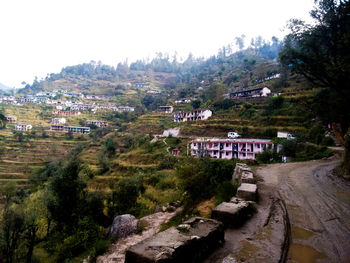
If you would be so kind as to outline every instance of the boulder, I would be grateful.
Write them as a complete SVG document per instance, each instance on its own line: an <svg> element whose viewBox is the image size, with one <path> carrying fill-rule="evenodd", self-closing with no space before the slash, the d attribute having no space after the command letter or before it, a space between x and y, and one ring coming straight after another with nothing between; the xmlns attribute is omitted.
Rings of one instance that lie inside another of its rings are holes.
<svg viewBox="0 0 350 263"><path fill-rule="evenodd" d="M255 209L251 202L238 198L233 197L229 202L224 202L215 207L212 211L212 218L213 218L224 223L225 227L239 227L253 214Z"/></svg>
<svg viewBox="0 0 350 263"><path fill-rule="evenodd" d="M256 201L257 199L257 186L254 184L242 183L240 187L237 190L237 197L241 198L248 201Z"/></svg>
<svg viewBox="0 0 350 263"><path fill-rule="evenodd" d="M172 227L149 238L142 241L135 245L130 247L126 252L125 263L140 263L161 262L166 263L185 262L201 262L210 253L221 244L224 242L224 229L222 223L212 219L210 219L195 217L183 223L180 230L174 227Z"/></svg>
<svg viewBox="0 0 350 263"><path fill-rule="evenodd" d="M254 180L253 172L247 171L243 171L241 175L241 183L255 184L253 183L255 183Z"/></svg>
<svg viewBox="0 0 350 263"><path fill-rule="evenodd" d="M129 214L123 214L125 215L120 215L115 217L112 224L109 228L108 233L108 237L115 239L126 237L133 234L137 232L139 224L139 220L134 217L133 215Z"/></svg>

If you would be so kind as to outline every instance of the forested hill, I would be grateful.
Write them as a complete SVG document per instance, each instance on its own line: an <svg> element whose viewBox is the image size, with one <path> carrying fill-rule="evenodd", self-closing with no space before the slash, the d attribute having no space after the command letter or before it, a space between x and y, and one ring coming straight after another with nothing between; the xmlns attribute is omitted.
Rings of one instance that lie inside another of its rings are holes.
<svg viewBox="0 0 350 263"><path fill-rule="evenodd" d="M265 79L278 73L279 71L276 61L282 42L275 38L270 41L266 41L259 37L252 41L250 46L246 49L243 49L244 37L236 38L237 45L241 48L236 53L232 51L234 45L228 45L219 49L218 54L212 56L208 58L196 58L191 54L184 60L180 61L176 54L170 57L169 54L157 53L155 57L150 61L142 60L138 60L129 64L127 62L119 63L116 67L105 65L100 62L91 62L73 66L68 66L62 69L60 73L54 73L48 74L46 78L41 80L35 79L32 85L28 84L18 93L33 93L45 90L63 89L72 92L80 92L87 94L98 94L110 96L116 96L127 93L126 89L132 89L132 86L138 83L148 84L150 88L158 88L162 90L188 90L189 95L193 94L194 89L204 85L203 83L219 82L229 89L241 89L261 82ZM183 91L181 94L185 95Z"/></svg>

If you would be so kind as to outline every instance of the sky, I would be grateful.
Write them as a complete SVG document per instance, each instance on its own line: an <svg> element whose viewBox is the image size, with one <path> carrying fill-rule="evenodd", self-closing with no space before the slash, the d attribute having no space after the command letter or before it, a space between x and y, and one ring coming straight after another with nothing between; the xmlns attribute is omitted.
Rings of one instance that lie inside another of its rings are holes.
<svg viewBox="0 0 350 263"><path fill-rule="evenodd" d="M201 56L208 57L217 53L219 48L230 43L234 43L234 37L246 34L246 43L250 44L250 39L259 35L266 39L276 36L281 39L286 34L285 27L289 19L296 18L309 21L309 13L315 4L312 0L177 0L0 0L0 82L11 87L21 88L23 81L31 84L36 76L40 79L51 73L56 73L66 66L87 63L92 60L113 66L128 59L129 63L138 59L152 58L158 52L173 54L176 51L179 57L186 58L190 52L196 57Z"/></svg>

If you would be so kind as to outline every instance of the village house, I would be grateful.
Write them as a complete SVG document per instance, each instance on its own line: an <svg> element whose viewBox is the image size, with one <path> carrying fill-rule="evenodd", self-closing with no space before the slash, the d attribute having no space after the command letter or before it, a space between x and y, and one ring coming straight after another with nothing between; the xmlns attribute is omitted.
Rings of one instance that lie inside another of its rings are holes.
<svg viewBox="0 0 350 263"><path fill-rule="evenodd" d="M87 120L86 123L86 125L94 125L98 127L107 127L108 125L109 124L105 121L91 120Z"/></svg>
<svg viewBox="0 0 350 263"><path fill-rule="evenodd" d="M205 138L200 138L190 142L187 147L187 153L193 156L201 157L204 156L208 156L212 158L229 159L235 158L238 159L255 159L256 154L262 153L265 149L273 149L274 145L271 140L261 139L246 139L240 138L234 139L212 138L211 139Z"/></svg>
<svg viewBox="0 0 350 263"><path fill-rule="evenodd" d="M51 124L65 124L66 123L66 119L64 118L53 118L51 122Z"/></svg>
<svg viewBox="0 0 350 263"><path fill-rule="evenodd" d="M159 113L172 113L173 111L173 107L171 106L159 106L157 110Z"/></svg>
<svg viewBox="0 0 350 263"><path fill-rule="evenodd" d="M20 131L28 131L32 129L32 125L28 124L20 123L15 125L15 130Z"/></svg>
<svg viewBox="0 0 350 263"><path fill-rule="evenodd" d="M261 97L266 97L270 95L271 91L269 88L265 87L261 87L257 88L248 90L235 92L230 94L230 98L234 98L232 99L239 98L245 98L252 97L250 98Z"/></svg>
<svg viewBox="0 0 350 263"><path fill-rule="evenodd" d="M17 121L17 117L15 116L6 116L6 119L8 123L16 123Z"/></svg>
<svg viewBox="0 0 350 263"><path fill-rule="evenodd" d="M134 87L143 88L150 88L150 84L144 83L134 83L133 85Z"/></svg>
<svg viewBox="0 0 350 263"><path fill-rule="evenodd" d="M295 139L295 136L292 136L294 135L290 133L285 131L278 131L277 134L277 138L283 138L288 140L292 140Z"/></svg>
<svg viewBox="0 0 350 263"><path fill-rule="evenodd" d="M175 101L175 104L187 104L191 103L191 100L189 99L183 99Z"/></svg>
<svg viewBox="0 0 350 263"><path fill-rule="evenodd" d="M132 112L134 111L134 107L124 106L120 106L112 108L115 110L113 111L122 112Z"/></svg>
<svg viewBox="0 0 350 263"><path fill-rule="evenodd" d="M154 90L149 90L145 93L150 94L158 94L162 93L158 90L156 90L152 89Z"/></svg>
<svg viewBox="0 0 350 263"><path fill-rule="evenodd" d="M175 113L173 117L174 122L183 122L201 120L205 120L212 116L212 111L208 109L197 109L190 111L186 111Z"/></svg>

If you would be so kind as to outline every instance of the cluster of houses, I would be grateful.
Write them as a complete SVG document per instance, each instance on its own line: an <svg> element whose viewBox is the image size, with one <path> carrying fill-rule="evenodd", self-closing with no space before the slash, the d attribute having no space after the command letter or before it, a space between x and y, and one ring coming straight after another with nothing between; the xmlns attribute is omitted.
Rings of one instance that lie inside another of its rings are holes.
<svg viewBox="0 0 350 263"><path fill-rule="evenodd" d="M90 133L90 127L70 126L66 126L66 119L61 117L62 118L54 118L52 119L50 124L51 124L50 130L54 131L71 132L73 133L88 134ZM15 116L6 116L6 119L8 123L15 124L14 128L15 130L24 132L29 131L33 128L31 124L23 123L16 123L17 121L17 117ZM93 120L87 120L86 123L87 126L92 125L94 125L98 127L107 127L108 125L109 124L105 121Z"/></svg>
<svg viewBox="0 0 350 263"><path fill-rule="evenodd" d="M56 110L71 111L88 111L95 112L98 110L107 110L121 112L130 112L134 111L134 107L124 106L118 106L111 104L101 105L94 103L83 103L79 101L65 100L58 100L54 99L58 93L52 92L41 92L34 95L29 95L23 96L16 98L13 96L0 96L0 103L16 105L21 106L24 104L45 104L51 106L55 106ZM61 94L74 98L84 98L88 100L95 100L108 99L109 97L104 96L88 95L84 96L83 94L79 93L78 94L65 92Z"/></svg>
<svg viewBox="0 0 350 263"><path fill-rule="evenodd" d="M14 129L18 131L28 131L32 129L32 125L31 124L21 123L17 123L17 117L15 116L5 116L7 122L11 124L15 124Z"/></svg>

